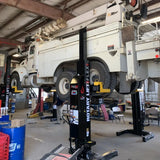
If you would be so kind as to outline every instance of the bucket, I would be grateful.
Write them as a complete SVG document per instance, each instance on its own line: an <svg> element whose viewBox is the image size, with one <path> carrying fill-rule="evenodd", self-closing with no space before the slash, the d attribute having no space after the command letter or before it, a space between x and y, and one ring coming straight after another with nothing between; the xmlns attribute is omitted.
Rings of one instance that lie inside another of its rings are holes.
<svg viewBox="0 0 160 160"><path fill-rule="evenodd" d="M24 160L24 153L25 137L25 125L17 128L10 128L9 126L3 127L2 128L2 132L8 134L10 137L9 153L9 160Z"/></svg>
<svg viewBox="0 0 160 160"><path fill-rule="evenodd" d="M2 122L0 122L0 132L2 132L2 128L6 126L10 126L11 124L11 122L9 121L5 121L7 122L4 121Z"/></svg>

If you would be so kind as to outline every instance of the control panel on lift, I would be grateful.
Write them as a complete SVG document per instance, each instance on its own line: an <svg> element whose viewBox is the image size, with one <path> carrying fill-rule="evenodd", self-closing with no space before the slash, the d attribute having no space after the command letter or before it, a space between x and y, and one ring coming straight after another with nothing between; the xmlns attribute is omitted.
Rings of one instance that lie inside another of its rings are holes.
<svg viewBox="0 0 160 160"><path fill-rule="evenodd" d="M71 150L76 150L82 146L83 145L88 145L89 150L91 146L95 144L95 142L91 141L90 130L90 88L89 81L85 81L83 84L84 77L82 76L76 76L72 81L70 87L70 139L72 143L74 140L75 146L75 148L72 147L72 144L71 146ZM88 67L89 69L89 66L85 66Z"/></svg>

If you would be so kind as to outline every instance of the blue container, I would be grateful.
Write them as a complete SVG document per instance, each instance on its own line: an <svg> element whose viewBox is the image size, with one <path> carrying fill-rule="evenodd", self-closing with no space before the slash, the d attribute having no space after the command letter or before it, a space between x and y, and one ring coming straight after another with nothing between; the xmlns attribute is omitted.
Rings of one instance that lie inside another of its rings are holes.
<svg viewBox="0 0 160 160"><path fill-rule="evenodd" d="M0 122L0 132L2 132L2 128L6 126L10 126L11 124L11 122L9 121L5 121L7 122L4 121L2 122Z"/></svg>
<svg viewBox="0 0 160 160"><path fill-rule="evenodd" d="M0 122L7 121L9 121L9 115L4 115L0 118Z"/></svg>
<svg viewBox="0 0 160 160"><path fill-rule="evenodd" d="M2 132L8 134L10 137L9 154L9 160L24 160L24 154L25 138L25 126L20 126L22 127L14 128L6 127L2 127Z"/></svg>

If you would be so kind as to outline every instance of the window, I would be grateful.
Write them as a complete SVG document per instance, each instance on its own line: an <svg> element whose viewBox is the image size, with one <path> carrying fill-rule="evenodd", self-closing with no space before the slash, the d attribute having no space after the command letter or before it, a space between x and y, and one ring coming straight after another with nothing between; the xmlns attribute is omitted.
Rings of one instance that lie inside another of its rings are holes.
<svg viewBox="0 0 160 160"><path fill-rule="evenodd" d="M31 46L30 49L30 55L33 55L35 51L35 46Z"/></svg>

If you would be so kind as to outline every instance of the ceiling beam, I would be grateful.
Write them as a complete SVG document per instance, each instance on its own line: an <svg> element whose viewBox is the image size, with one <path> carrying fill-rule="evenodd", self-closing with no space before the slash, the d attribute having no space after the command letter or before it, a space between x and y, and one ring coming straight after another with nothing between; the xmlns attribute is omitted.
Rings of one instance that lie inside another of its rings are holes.
<svg viewBox="0 0 160 160"><path fill-rule="evenodd" d="M74 17L73 15L66 12L62 10L39 2L34 0L0 0L0 3L3 4L12 6L20 9L34 13L38 15L39 15L50 18L56 20L61 17L62 17L66 20L70 19Z"/></svg>
<svg viewBox="0 0 160 160"><path fill-rule="evenodd" d="M19 41L16 41L11 39L1 38L0 36L0 47L9 47L16 48L18 44L19 45L23 45L23 43Z"/></svg>

